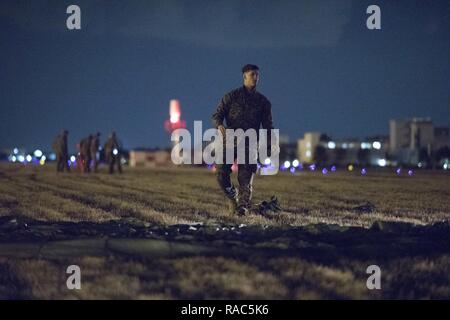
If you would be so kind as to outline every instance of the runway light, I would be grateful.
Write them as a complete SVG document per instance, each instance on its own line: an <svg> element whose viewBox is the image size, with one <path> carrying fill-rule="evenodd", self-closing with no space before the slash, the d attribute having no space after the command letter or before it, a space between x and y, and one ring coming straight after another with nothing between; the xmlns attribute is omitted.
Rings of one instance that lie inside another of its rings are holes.
<svg viewBox="0 0 450 320"><path fill-rule="evenodd" d="M70 161L74 163L75 161L76 163L76 157L72 155L70 158Z"/></svg>
<svg viewBox="0 0 450 320"><path fill-rule="evenodd" d="M332 172L336 172L336 166L332 166L331 169Z"/></svg>
<svg viewBox="0 0 450 320"><path fill-rule="evenodd" d="M299 162L296 158L292 163L293 167L297 168L299 166Z"/></svg>
<svg viewBox="0 0 450 320"><path fill-rule="evenodd" d="M443 168L445 170L447 170L449 168L448 163L444 163Z"/></svg>
<svg viewBox="0 0 450 320"><path fill-rule="evenodd" d="M45 159L41 158L39 162L41 164L39 165L44 165L45 163Z"/></svg>
<svg viewBox="0 0 450 320"><path fill-rule="evenodd" d="M386 160L387 159L378 159L378 165L381 167L385 167L387 163Z"/></svg>
<svg viewBox="0 0 450 320"><path fill-rule="evenodd" d="M18 148L14 148L13 151L14 154L18 154L19 151Z"/></svg>
<svg viewBox="0 0 450 320"><path fill-rule="evenodd" d="M46 156L44 154L41 158L41 160L45 160L44 161L46 160Z"/></svg>
<svg viewBox="0 0 450 320"><path fill-rule="evenodd" d="M19 162L23 163L25 161L25 157L23 155L19 155L17 159L18 159Z"/></svg>
<svg viewBox="0 0 450 320"><path fill-rule="evenodd" d="M328 144L328 148L331 149L335 149L336 145L336 143L332 141L329 141Z"/></svg>
<svg viewBox="0 0 450 320"><path fill-rule="evenodd" d="M270 165L271 163L271 162L270 158L266 158L264 161L265 166L266 165Z"/></svg>
<svg viewBox="0 0 450 320"><path fill-rule="evenodd" d="M419 162L417 166L420 168L422 168L422 166L423 166L421 162Z"/></svg>
<svg viewBox="0 0 450 320"><path fill-rule="evenodd" d="M401 168L397 168L396 170L396 174L399 175L401 174Z"/></svg>
<svg viewBox="0 0 450 320"><path fill-rule="evenodd" d="M381 149L381 143L378 141L374 141L372 144L373 148L378 150Z"/></svg>
<svg viewBox="0 0 450 320"><path fill-rule="evenodd" d="M16 156L13 155L11 158L11 160L12 162L16 162L17 160Z"/></svg>
<svg viewBox="0 0 450 320"><path fill-rule="evenodd" d="M408 170L408 175L411 176L413 175L413 170Z"/></svg>
<svg viewBox="0 0 450 320"><path fill-rule="evenodd" d="M348 171L351 171L349 172L353 171L354 168L352 164L348 165Z"/></svg>
<svg viewBox="0 0 450 320"><path fill-rule="evenodd" d="M29 162L33 161L32 160L32 156L31 155L27 155L26 157L26 161Z"/></svg>
<svg viewBox="0 0 450 320"><path fill-rule="evenodd" d="M362 142L360 146L362 150L363 149L371 149L372 145L372 144L366 142Z"/></svg>
<svg viewBox="0 0 450 320"><path fill-rule="evenodd" d="M290 170L291 173L294 174L296 170L295 167L291 167Z"/></svg>
<svg viewBox="0 0 450 320"><path fill-rule="evenodd" d="M288 161L285 161L284 164L284 166L286 169L290 167L291 165L292 164Z"/></svg>
<svg viewBox="0 0 450 320"><path fill-rule="evenodd" d="M309 167L309 168L311 171L315 171L316 167L316 165L315 164L311 164Z"/></svg>
<svg viewBox="0 0 450 320"><path fill-rule="evenodd" d="M325 168L322 169L322 174L326 175L328 172L329 171Z"/></svg>
<svg viewBox="0 0 450 320"><path fill-rule="evenodd" d="M363 175L365 175L367 172L365 168L362 168L361 173Z"/></svg>
<svg viewBox="0 0 450 320"><path fill-rule="evenodd" d="M34 151L34 156L38 158L40 158L43 154L41 150L38 149Z"/></svg>
<svg viewBox="0 0 450 320"><path fill-rule="evenodd" d="M118 153L118 149L113 149L113 155L117 155Z"/></svg>

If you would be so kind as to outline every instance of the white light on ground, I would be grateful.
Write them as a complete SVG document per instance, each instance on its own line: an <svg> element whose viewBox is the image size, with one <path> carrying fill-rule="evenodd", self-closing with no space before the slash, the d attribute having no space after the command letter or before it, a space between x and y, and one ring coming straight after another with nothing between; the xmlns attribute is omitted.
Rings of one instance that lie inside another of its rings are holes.
<svg viewBox="0 0 450 320"><path fill-rule="evenodd" d="M378 141L374 141L372 145L374 149L378 149L377 150L381 149L381 143Z"/></svg>
<svg viewBox="0 0 450 320"><path fill-rule="evenodd" d="M362 142L361 145L361 149L371 149L372 145L371 144L366 142Z"/></svg>
<svg viewBox="0 0 450 320"><path fill-rule="evenodd" d="M75 156L71 156L70 159L71 162L75 162L76 161L76 157Z"/></svg>
<svg viewBox="0 0 450 320"><path fill-rule="evenodd" d="M450 166L446 163L444 163L443 168L445 170L447 170L449 167Z"/></svg>
<svg viewBox="0 0 450 320"><path fill-rule="evenodd" d="M378 165L382 167L385 167L386 165L386 159L378 159Z"/></svg>
<svg viewBox="0 0 450 320"><path fill-rule="evenodd" d="M328 148L331 149L335 149L336 145L336 143L332 141L329 141L328 144Z"/></svg>
<svg viewBox="0 0 450 320"><path fill-rule="evenodd" d="M296 158L292 163L293 167L298 167L299 166L299 162Z"/></svg>
<svg viewBox="0 0 450 320"><path fill-rule="evenodd" d="M284 163L284 167L287 168L288 168L292 165L291 164L289 161L285 161Z"/></svg>
<svg viewBox="0 0 450 320"><path fill-rule="evenodd" d="M19 151L18 148L14 148L13 151L14 154L18 154Z"/></svg>
<svg viewBox="0 0 450 320"><path fill-rule="evenodd" d="M43 154L41 150L38 149L34 151L34 156L39 158L39 156L40 158Z"/></svg>
<svg viewBox="0 0 450 320"><path fill-rule="evenodd" d="M23 155L19 155L17 159L18 159L19 162L24 162L25 161L25 157Z"/></svg>
<svg viewBox="0 0 450 320"><path fill-rule="evenodd" d="M12 162L16 162L17 160L16 156L13 155L11 158L11 160Z"/></svg>
<svg viewBox="0 0 450 320"><path fill-rule="evenodd" d="M46 160L46 156L44 154L41 158L41 160L45 161Z"/></svg>
<svg viewBox="0 0 450 320"><path fill-rule="evenodd" d="M26 157L26 161L29 162L33 161L32 160L32 156L31 155L27 155Z"/></svg>
<svg viewBox="0 0 450 320"><path fill-rule="evenodd" d="M265 165L270 165L271 163L271 162L270 158L266 158L264 162Z"/></svg>
<svg viewBox="0 0 450 320"><path fill-rule="evenodd" d="M117 155L118 154L118 150L116 149L113 150L113 155Z"/></svg>

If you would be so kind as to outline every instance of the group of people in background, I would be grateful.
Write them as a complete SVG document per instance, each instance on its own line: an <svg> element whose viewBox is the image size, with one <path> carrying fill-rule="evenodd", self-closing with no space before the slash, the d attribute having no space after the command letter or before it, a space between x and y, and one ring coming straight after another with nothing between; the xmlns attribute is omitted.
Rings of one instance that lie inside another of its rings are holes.
<svg viewBox="0 0 450 320"><path fill-rule="evenodd" d="M98 132L94 134L90 134L88 137L84 138L76 145L78 152L76 160L78 169L82 172L90 173L91 171L98 172L98 168L100 156L100 133ZM122 145L118 139L115 132L112 132L108 137L104 145L103 150L104 159L108 166L108 169L110 174L114 173L114 168L117 167L118 172L122 174L121 159L121 155ZM70 172L68 149L68 130L62 130L56 137L52 144L52 148L56 155L56 166L57 172Z"/></svg>

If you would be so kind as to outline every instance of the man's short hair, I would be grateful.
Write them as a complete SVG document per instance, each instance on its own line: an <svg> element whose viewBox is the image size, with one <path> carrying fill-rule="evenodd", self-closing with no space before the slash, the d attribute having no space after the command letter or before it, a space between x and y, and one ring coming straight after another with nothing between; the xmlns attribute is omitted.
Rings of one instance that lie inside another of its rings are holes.
<svg viewBox="0 0 450 320"><path fill-rule="evenodd" d="M246 64L246 65L242 67L242 73L245 73L249 71L255 70L259 70L259 67L255 65L250 64Z"/></svg>

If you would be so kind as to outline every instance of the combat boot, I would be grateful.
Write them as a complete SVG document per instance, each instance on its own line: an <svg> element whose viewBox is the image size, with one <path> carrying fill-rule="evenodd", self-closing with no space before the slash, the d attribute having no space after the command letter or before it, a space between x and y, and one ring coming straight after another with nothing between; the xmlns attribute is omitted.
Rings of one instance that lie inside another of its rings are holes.
<svg viewBox="0 0 450 320"><path fill-rule="evenodd" d="M241 216L245 216L248 215L249 211L247 207L243 206L238 206L236 210L237 215Z"/></svg>

